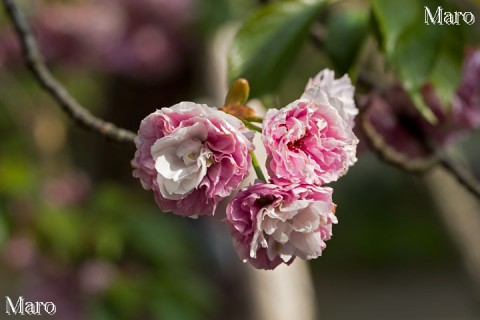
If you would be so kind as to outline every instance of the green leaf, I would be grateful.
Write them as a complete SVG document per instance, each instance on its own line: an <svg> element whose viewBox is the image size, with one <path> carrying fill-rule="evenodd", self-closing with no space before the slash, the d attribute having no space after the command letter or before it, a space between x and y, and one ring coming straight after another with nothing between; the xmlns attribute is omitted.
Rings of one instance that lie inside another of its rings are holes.
<svg viewBox="0 0 480 320"><path fill-rule="evenodd" d="M444 105L449 106L453 95L455 94L457 87L461 79L462 64L463 60L466 37L462 31L465 30L454 26L449 26L445 32L437 58L435 65L431 73L431 81L436 88L439 96Z"/></svg>
<svg viewBox="0 0 480 320"><path fill-rule="evenodd" d="M429 81L429 77L434 67L437 56L440 49L443 32L434 28L428 28L420 27L415 24L404 31L399 38L394 51L391 57L398 70L399 75L405 88L410 94L419 112L431 123L435 123L437 120L434 114L425 104L421 98L420 93L420 89L423 84Z"/></svg>
<svg viewBox="0 0 480 320"><path fill-rule="evenodd" d="M441 46L441 41L443 36L443 32L434 28L421 28L416 25L412 25L402 33L395 47L395 51L392 56L394 62L398 67L399 73L407 90L415 90L420 88L429 78L430 73L434 66L439 51Z"/></svg>
<svg viewBox="0 0 480 320"><path fill-rule="evenodd" d="M383 43L385 52L389 55L393 53L397 40L404 31L410 25L415 22L419 14L419 8L416 4L417 0L406 0L402 1L394 0L371 0L372 9L380 27L384 39Z"/></svg>
<svg viewBox="0 0 480 320"><path fill-rule="evenodd" d="M354 63L363 42L367 36L369 20L369 15L367 11L363 10L357 10L353 11L346 11L333 16L327 21L327 33L325 41L325 48L335 66L336 70L341 74L347 73Z"/></svg>
<svg viewBox="0 0 480 320"><path fill-rule="evenodd" d="M409 93L420 113L430 122L435 123L436 118L430 109L426 106L421 97L420 90L425 83L433 83L444 106L448 108L461 76L461 63L463 59L463 50L465 43L462 26L435 25L425 25L424 20L424 5L434 11L438 6L442 6L444 12L456 10L447 6L446 2L439 0L427 0L423 1L409 0L402 1L392 0L371 0L373 13L381 33L383 49L387 57L387 61L392 64L404 86Z"/></svg>
<svg viewBox="0 0 480 320"><path fill-rule="evenodd" d="M278 1L261 8L257 11L244 22L237 34L230 49L228 58L229 68L229 80L232 81L238 78L244 78L249 81L251 88L251 96L256 97L271 92L276 88L287 71L292 64L309 32L310 27L325 0Z"/></svg>

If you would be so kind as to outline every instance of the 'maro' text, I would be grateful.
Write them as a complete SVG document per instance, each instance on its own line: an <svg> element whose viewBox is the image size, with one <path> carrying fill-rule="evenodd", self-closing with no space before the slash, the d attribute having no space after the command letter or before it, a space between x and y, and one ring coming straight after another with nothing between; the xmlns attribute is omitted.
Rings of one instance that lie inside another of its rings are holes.
<svg viewBox="0 0 480 320"><path fill-rule="evenodd" d="M54 303L50 302L35 302L25 301L24 297L20 296L16 302L14 303L10 297L6 296L6 314L9 315L52 315L56 313L56 307Z"/></svg>
<svg viewBox="0 0 480 320"><path fill-rule="evenodd" d="M426 6L424 6L424 21L426 25L460 25L462 22L468 25L472 25L475 21L475 17L472 12L468 12L454 11L455 12L444 11L442 7L439 5L434 13Z"/></svg>

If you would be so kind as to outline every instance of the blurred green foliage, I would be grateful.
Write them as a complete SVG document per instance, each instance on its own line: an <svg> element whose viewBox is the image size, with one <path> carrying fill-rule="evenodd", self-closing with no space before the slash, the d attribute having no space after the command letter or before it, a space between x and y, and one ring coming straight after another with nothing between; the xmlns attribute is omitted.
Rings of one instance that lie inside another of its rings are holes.
<svg viewBox="0 0 480 320"><path fill-rule="evenodd" d="M251 83L251 97L259 97L275 90L291 66L301 49L304 41L309 33L310 28L324 2L323 0L308 1L282 1L267 5L256 11L244 21L231 46L228 58L229 66L229 80L233 81L238 78L245 78Z"/></svg>
<svg viewBox="0 0 480 320"><path fill-rule="evenodd" d="M325 37L325 49L331 58L337 71L341 74L348 73L354 65L360 55L361 48L368 34L369 18L369 11L362 9L357 10L343 11L329 17L326 27L327 33Z"/></svg>
<svg viewBox="0 0 480 320"><path fill-rule="evenodd" d="M241 1L233 0L202 0L200 6L200 10L199 23L204 34L208 36L215 32L222 26L236 20L243 19L249 12L255 8L258 4L256 0L245 0Z"/></svg>
<svg viewBox="0 0 480 320"><path fill-rule="evenodd" d="M435 116L423 102L420 96L420 90L423 84L429 81L438 87L440 97L445 106L448 107L460 80L461 69L466 41L464 25L446 26L439 25L435 26L425 24L424 6L435 12L440 5L447 11L455 11L453 7L446 2L437 0L427 1L408 0L399 2L394 0L371 0L373 16L380 31L380 42L387 58L396 70L403 84L414 100L419 111L433 124L436 120Z"/></svg>
<svg viewBox="0 0 480 320"><path fill-rule="evenodd" d="M87 197L71 203L51 202L51 192L59 192L60 198L65 190L79 186L66 185L52 191L45 187L53 177L61 179L66 172L82 170L83 163L65 161L73 148L82 147L81 153L93 154L87 142L76 146L63 145L55 154L54 163L46 162L41 159L52 157L38 145L33 130L21 130L25 124L36 124L35 109L31 109L30 101L36 101L40 104L49 100L34 84L33 80L26 77L20 82L10 83L6 88L28 93L28 99L17 99L16 95L0 94L0 133L3 139L0 148L0 254L19 235L25 235L33 240L34 260L19 269L10 255L4 262L15 267L8 272L34 274L38 277L48 277L52 283L50 290L56 290L57 283L66 281L47 271L53 265L73 275L69 285L75 287L83 285L79 272L91 261L99 261L110 266L110 280L102 291L92 294L87 292L83 293L86 304L85 319L138 319L139 315L144 319L203 319L215 317L217 310L215 305L218 295L218 288L208 270L208 254L203 243L198 241L199 232L193 231L185 219L162 213L155 204L150 193L144 192L140 185L123 185L115 181L97 181L89 188ZM99 88L87 83L88 74L79 78L78 88L74 79L67 82L79 99L97 105L103 100ZM21 259L22 247L15 249L13 259ZM5 72L0 77L0 81L14 75ZM68 308L57 298L57 307ZM41 114L45 110L41 106L36 112ZM51 116L63 116L55 111ZM18 85L22 86L22 90L14 89ZM65 71L65 77L72 76Z"/></svg>
<svg viewBox="0 0 480 320"><path fill-rule="evenodd" d="M463 24L453 26L443 25L426 25L424 21L424 6L434 11L441 5L445 11L459 10L452 2L445 0L418 1L374 0L369 1L371 6L346 5L338 10L320 0L314 1L291 0L289 1L277 1L256 10L244 20L234 40L229 53L229 81L241 77L245 78L251 83L252 97L260 97L277 92L279 86L298 57L313 23L317 20L323 22L322 31L317 40L328 55L334 68L341 73L350 73L354 81L365 59L362 55L364 42L371 36L377 39L388 64L388 68L394 71L411 96L421 114L433 124L436 120L435 116L425 104L419 92L425 83L432 83L438 90L438 94L445 108L449 108L451 100L460 80L464 55L464 48L474 39L471 26ZM474 42L478 45L478 37Z"/></svg>

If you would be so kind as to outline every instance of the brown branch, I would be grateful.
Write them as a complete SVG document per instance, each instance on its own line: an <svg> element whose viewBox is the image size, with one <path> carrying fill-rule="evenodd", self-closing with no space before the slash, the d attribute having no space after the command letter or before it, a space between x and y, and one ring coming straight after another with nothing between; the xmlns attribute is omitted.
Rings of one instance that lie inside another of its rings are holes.
<svg viewBox="0 0 480 320"><path fill-rule="evenodd" d="M428 157L424 158L412 159L402 153L397 151L386 143L380 133L378 133L373 125L368 118L368 113L369 105L365 103L359 115L361 128L372 151L376 153L383 161L404 171L411 173L421 174L426 172L434 166L438 164L442 166L463 186L476 197L480 199L480 182L469 172L463 168L445 154L437 152L431 147L425 148L431 152Z"/></svg>
<svg viewBox="0 0 480 320"><path fill-rule="evenodd" d="M27 66L43 89L49 93L52 97L73 120L85 128L107 137L116 141L133 143L135 137L135 133L125 129L120 128L93 115L79 103L51 73L47 67L28 23L20 9L16 5L14 0L2 0L5 9L14 27L21 45L24 58Z"/></svg>
<svg viewBox="0 0 480 320"><path fill-rule="evenodd" d="M437 154L434 153L426 158L422 158L412 159L388 145L388 144L378 132L368 118L368 114L370 102L368 100L361 109L359 116L360 124L363 133L364 133L366 140L369 145L371 150L374 152L385 162L410 173L422 173L427 171L440 161Z"/></svg>

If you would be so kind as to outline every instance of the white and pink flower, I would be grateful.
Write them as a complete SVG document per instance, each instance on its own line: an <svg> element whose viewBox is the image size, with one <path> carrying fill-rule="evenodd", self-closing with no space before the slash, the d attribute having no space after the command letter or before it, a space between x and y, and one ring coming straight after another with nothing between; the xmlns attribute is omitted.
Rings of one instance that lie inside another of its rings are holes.
<svg viewBox="0 0 480 320"><path fill-rule="evenodd" d="M250 151L254 149L252 142L253 132L246 129L240 120L223 112L204 105L191 102L183 102L168 108L164 108L149 115L142 121L135 141L137 149L132 164L134 168L133 176L139 178L144 188L153 190L156 202L163 211L171 211L182 216L196 217L202 215L213 215L218 201L226 197L239 186L247 174L251 164Z"/></svg>
<svg viewBox="0 0 480 320"><path fill-rule="evenodd" d="M326 246L325 242L332 237L332 224L337 223L337 219L334 214L336 205L332 202L332 189L327 187L291 184L283 186L269 183L258 182L253 185L241 190L227 207L227 221L230 225L235 249L242 260L250 263L255 267L261 269L273 269L282 263L289 264L297 257L308 260L319 257Z"/></svg>
<svg viewBox="0 0 480 320"><path fill-rule="evenodd" d="M230 225L234 246L241 259L260 269L273 269L282 263L290 265L296 257L307 260L321 256L332 233L332 225L338 222L335 213L336 206L332 201L333 189L321 185L337 180L356 162L356 148L358 141L353 132L354 118L358 112L353 99L354 89L347 75L336 81L333 71L326 69L310 80L302 97L279 110L273 109L268 111L263 121L262 140L267 152L267 169L270 175L270 182L258 182L239 191L227 207L226 220ZM184 102L159 110L146 117L142 122L135 141L137 148L132 164L134 168L133 175L139 178L144 188L153 190L156 202L163 211L171 211L182 216L196 217L202 215L213 215L218 202L237 189L248 173L251 163L253 131L247 129L242 121L222 111L191 102Z"/></svg>
<svg viewBox="0 0 480 320"><path fill-rule="evenodd" d="M270 109L267 113L263 124L262 139L267 151L267 169L272 180L276 183L294 183L319 185L335 181L347 172L348 168L356 162L356 147L359 141L353 133L354 117L358 112L353 99L354 89L347 75L335 81L333 71L325 69L307 83L306 90L300 99L293 102L281 109Z"/></svg>
<svg viewBox="0 0 480 320"><path fill-rule="evenodd" d="M302 99L316 100L318 96L321 100L321 92L326 93L329 98L333 98L341 101L341 103L331 102L332 106L336 107L340 116L346 120L353 129L354 123L354 117L358 114L358 110L355 104L354 97L355 88L351 83L350 79L347 74L338 79L335 79L335 72L329 69L324 69L314 77L310 78L306 86L305 91L301 97Z"/></svg>

